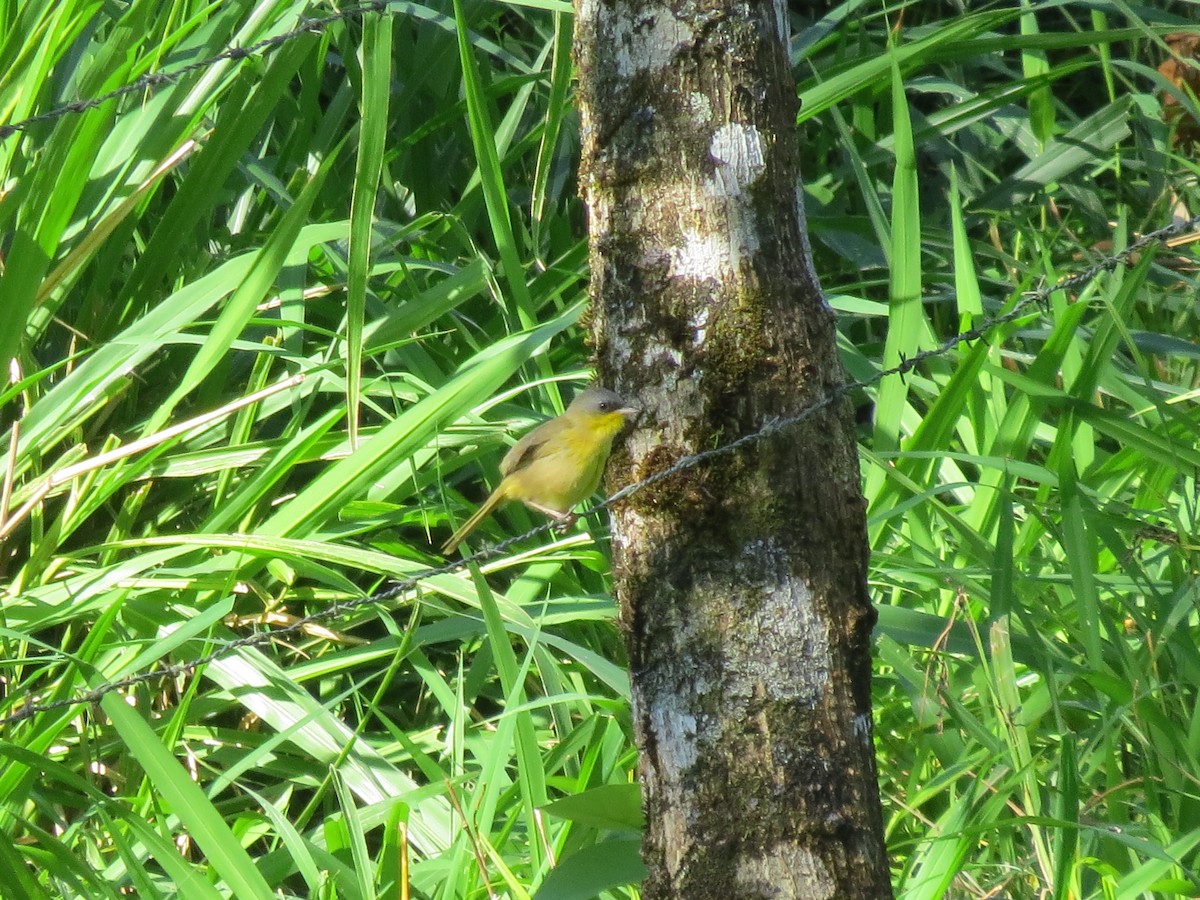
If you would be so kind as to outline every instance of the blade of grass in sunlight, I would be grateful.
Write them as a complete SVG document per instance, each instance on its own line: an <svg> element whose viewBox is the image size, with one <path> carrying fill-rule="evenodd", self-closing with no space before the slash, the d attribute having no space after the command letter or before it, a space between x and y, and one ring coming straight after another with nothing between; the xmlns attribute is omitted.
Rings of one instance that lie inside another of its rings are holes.
<svg viewBox="0 0 1200 900"><path fill-rule="evenodd" d="M895 130L895 174L892 187L889 311L887 338L883 359L884 367L896 366L902 357L931 345L931 335L924 316L922 291L921 234L921 216L915 155L907 102L898 66L892 65L892 107ZM880 387L876 407L874 441L877 449L888 450L899 446L901 439L901 424L908 407L906 382L901 379L888 379ZM876 496L883 475L876 470L868 475L866 491L868 497Z"/></svg>
<svg viewBox="0 0 1200 900"><path fill-rule="evenodd" d="M216 876L240 897L271 898L273 893L219 813L176 760L166 751L153 731L136 711L115 695L109 695L102 702L116 729L152 784L203 851Z"/></svg>
<svg viewBox="0 0 1200 900"><path fill-rule="evenodd" d="M393 23L390 17L370 14L364 18L361 101L362 118L352 194L347 293L346 369L349 437L352 448L358 445L359 412L364 323L373 216L382 167L386 139L391 81L392 32Z"/></svg>
<svg viewBox="0 0 1200 900"><path fill-rule="evenodd" d="M519 255L491 119L468 38L467 22L460 0L454 0L455 19L457 24L458 47L468 108L469 128L477 162L493 238L501 260L503 275L510 295L513 308L525 328L533 324L532 305Z"/></svg>

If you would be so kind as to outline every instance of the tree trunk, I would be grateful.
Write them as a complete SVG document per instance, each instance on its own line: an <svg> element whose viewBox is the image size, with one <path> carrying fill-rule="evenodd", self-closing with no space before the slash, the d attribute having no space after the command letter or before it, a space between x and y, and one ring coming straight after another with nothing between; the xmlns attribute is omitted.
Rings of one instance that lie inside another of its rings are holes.
<svg viewBox="0 0 1200 900"><path fill-rule="evenodd" d="M838 402L797 426L636 493L614 513L614 569L629 651L646 820L647 899L891 898L875 769L870 708L870 634L875 616L867 596L864 505L849 409ZM724 444L824 398L845 378L835 348L835 322L812 269L799 182L795 92L786 54L785 2L580 0L576 36L583 114L582 185L590 212L593 318L602 382L645 408L623 459L615 457L615 484L649 476L688 454Z"/></svg>

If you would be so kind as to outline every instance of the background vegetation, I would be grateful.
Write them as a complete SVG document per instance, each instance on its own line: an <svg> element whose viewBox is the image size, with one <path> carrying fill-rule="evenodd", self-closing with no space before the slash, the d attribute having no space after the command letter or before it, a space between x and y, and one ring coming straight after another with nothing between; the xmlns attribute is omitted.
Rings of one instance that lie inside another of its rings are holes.
<svg viewBox="0 0 1200 900"><path fill-rule="evenodd" d="M3 594L0 666L0 877L5 897L636 897L638 822L626 676L608 588L604 525L587 519L569 536L532 538L478 568L422 577L437 545L482 496L506 445L586 381L584 217L573 184L579 126L571 102L570 5L555 0L391 2L386 16L360 10L247 54L238 51L84 112L53 117L0 140L0 359L15 358L4 392ZM1197 327L1195 254L1187 242L1120 268L969 345L858 395L878 626L877 735L888 835L900 897L1125 898L1199 894L1200 801ZM792 52L801 96L807 202L818 270L842 321L844 361L862 379L1199 208L1195 154L1162 112L1163 91L1195 114L1195 95L1155 71L1196 17L1192 3L795 3ZM281 35L333 10L292 0L213 4L192 0L0 0L0 121L10 123ZM418 575L412 588L309 624L297 618ZM155 670L158 675L93 703L27 710ZM519 533L539 520L513 507L485 526L483 541ZM291 624L279 641L228 647L228 641Z"/></svg>

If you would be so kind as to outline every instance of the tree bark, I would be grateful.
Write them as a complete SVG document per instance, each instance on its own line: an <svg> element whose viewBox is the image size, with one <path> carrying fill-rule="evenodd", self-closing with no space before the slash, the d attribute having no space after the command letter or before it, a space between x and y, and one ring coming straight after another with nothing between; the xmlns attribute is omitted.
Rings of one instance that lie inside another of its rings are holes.
<svg viewBox="0 0 1200 900"><path fill-rule="evenodd" d="M875 769L870 708L870 635L875 616L867 596L865 519L850 410L840 402L783 433L696 467L634 495L614 512L614 572L629 652L646 821L647 899L891 898ZM579 0L576 37L583 119L582 189L590 212L593 319L602 382L645 408L637 428L609 471L616 485L657 473L687 454L727 443L822 399L845 379L835 346L835 322L812 267L799 180L795 92L786 53L786 3L721 0Z"/></svg>

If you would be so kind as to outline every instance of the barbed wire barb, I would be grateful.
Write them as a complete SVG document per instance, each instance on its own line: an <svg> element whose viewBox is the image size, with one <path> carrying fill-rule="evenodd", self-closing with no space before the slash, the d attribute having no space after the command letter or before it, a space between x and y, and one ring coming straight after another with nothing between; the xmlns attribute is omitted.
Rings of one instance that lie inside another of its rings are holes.
<svg viewBox="0 0 1200 900"><path fill-rule="evenodd" d="M635 493L720 456L727 455L796 425L837 403L855 391L869 388L889 377L900 377L927 360L945 355L962 344L984 338L999 327L1027 315L1031 305L1042 306L1054 291L1075 289L1091 282L1099 273L1111 271L1152 244L1200 227L1200 214L1142 236L1121 251L1101 260L1082 272L1036 291L1024 293L1008 312L982 319L978 325L949 337L936 347L903 357L898 365L880 370L865 379L845 382L792 416L770 418L757 429L726 444L682 457L670 466L629 485L583 511L580 518L594 516ZM0 721L0 728L8 727L42 714L99 702L105 695L162 679L193 675L204 667L238 650L267 644L367 606L389 601L415 590L427 579L454 573L503 554L512 547L551 530L555 523L547 522L454 561L413 574L376 593L334 603L280 627L224 642L201 657L110 681L74 696L41 703L26 702Z"/></svg>

